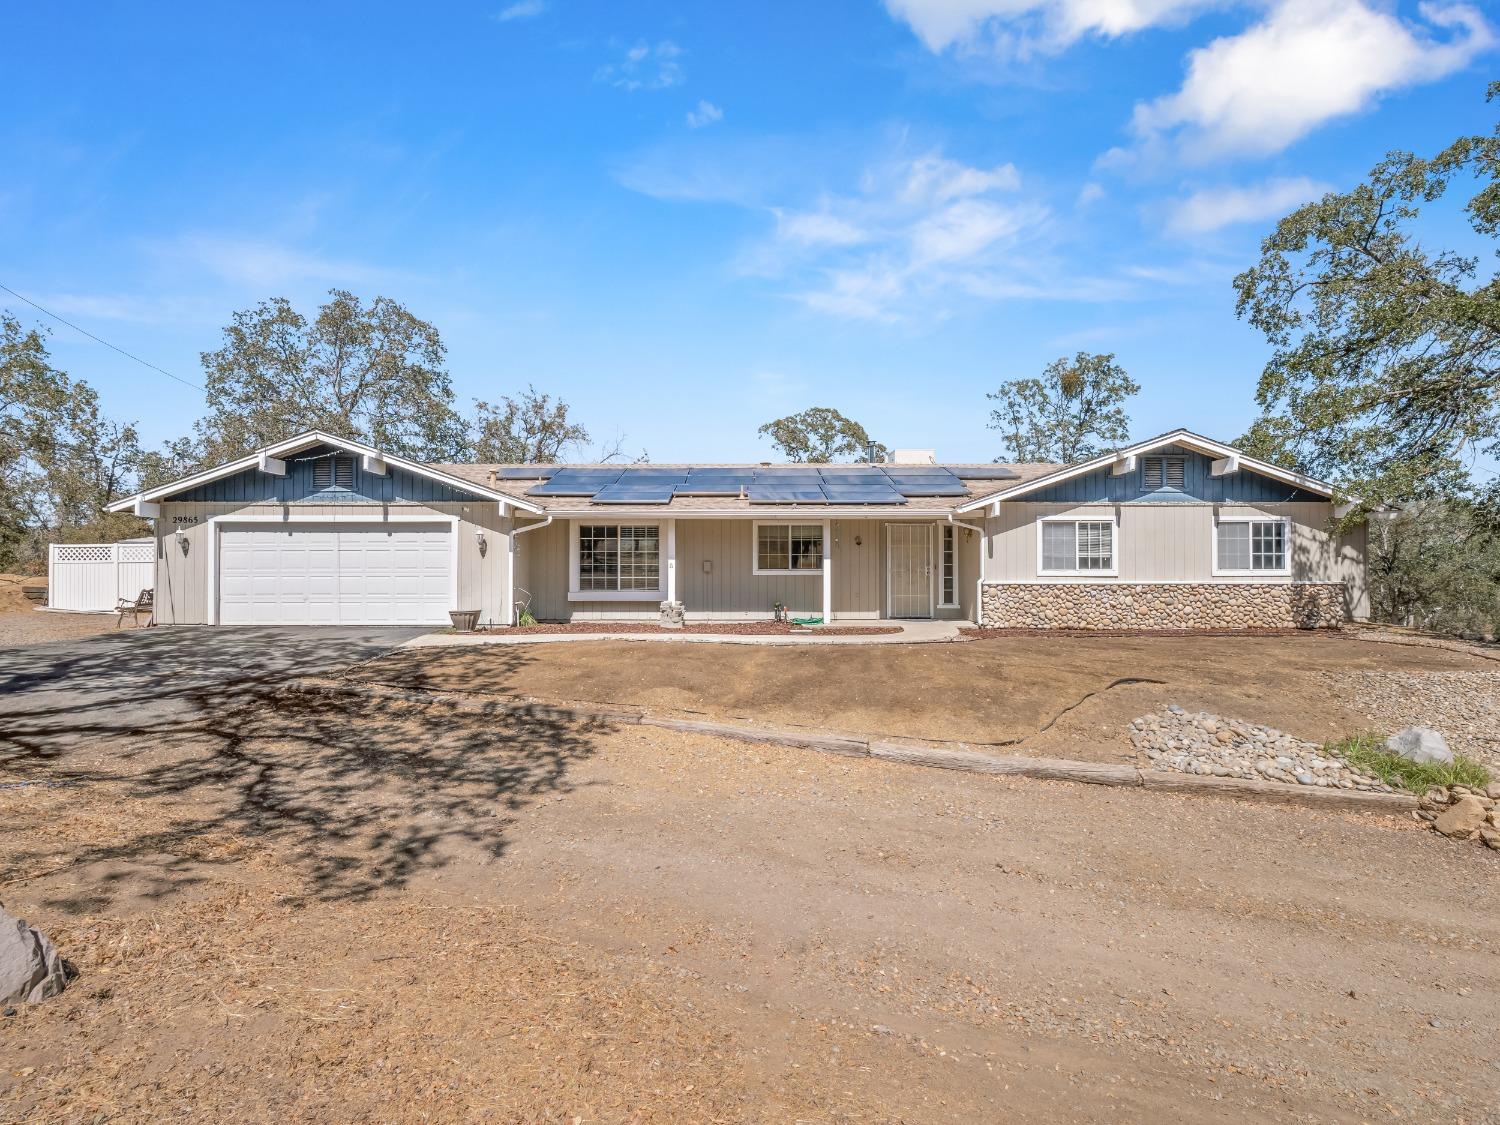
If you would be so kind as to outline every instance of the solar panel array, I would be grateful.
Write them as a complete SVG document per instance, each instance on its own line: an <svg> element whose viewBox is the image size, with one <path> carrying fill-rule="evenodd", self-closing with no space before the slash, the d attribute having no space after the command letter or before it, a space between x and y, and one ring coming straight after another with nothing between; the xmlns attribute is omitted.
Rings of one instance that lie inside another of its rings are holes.
<svg viewBox="0 0 1500 1125"><path fill-rule="evenodd" d="M733 468L712 466L671 469L649 466L618 467L560 467L546 469L546 479L528 490L528 496L586 498L597 504L650 505L669 503L674 496L745 498L752 504L902 505L915 498L967 496L967 490L959 476L946 467L927 465L858 465L815 467L786 466ZM963 470L971 479L1018 479L1017 473L999 466Z"/></svg>

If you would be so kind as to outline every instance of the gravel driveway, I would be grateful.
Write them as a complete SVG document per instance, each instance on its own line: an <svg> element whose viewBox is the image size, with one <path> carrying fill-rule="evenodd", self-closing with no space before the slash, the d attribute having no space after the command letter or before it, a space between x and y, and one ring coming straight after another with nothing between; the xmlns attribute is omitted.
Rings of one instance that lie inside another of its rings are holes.
<svg viewBox="0 0 1500 1125"><path fill-rule="evenodd" d="M38 742L8 743L12 770L76 784L0 790L0 872L6 904L52 931L83 974L64 997L1 1022L0 1112L27 1120L158 1119L187 1104L216 1119L891 1121L1257 1121L1488 1120L1500 1071L1493 1045L1500 1030L1500 883L1493 853L1445 840L1410 821L949 773L667 732L285 698L267 684L152 730L97 736L53 756Z"/></svg>

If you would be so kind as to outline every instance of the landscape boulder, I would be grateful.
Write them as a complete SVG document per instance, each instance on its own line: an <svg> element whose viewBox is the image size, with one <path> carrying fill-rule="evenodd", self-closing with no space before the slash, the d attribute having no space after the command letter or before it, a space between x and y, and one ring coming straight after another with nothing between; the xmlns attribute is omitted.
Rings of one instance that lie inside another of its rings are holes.
<svg viewBox="0 0 1500 1125"><path fill-rule="evenodd" d="M14 918L0 906L0 1005L19 1003L36 1003L61 993L67 984L62 959L50 939L22 919Z"/></svg>
<svg viewBox="0 0 1500 1125"><path fill-rule="evenodd" d="M1488 811L1482 801L1472 796L1463 796L1434 820L1433 826L1437 831L1448 837L1458 839L1468 839L1474 836L1486 823Z"/></svg>
<svg viewBox="0 0 1500 1125"><path fill-rule="evenodd" d="M1442 734L1430 727L1412 726L1386 739L1385 747L1389 752L1419 764L1452 764L1454 757Z"/></svg>

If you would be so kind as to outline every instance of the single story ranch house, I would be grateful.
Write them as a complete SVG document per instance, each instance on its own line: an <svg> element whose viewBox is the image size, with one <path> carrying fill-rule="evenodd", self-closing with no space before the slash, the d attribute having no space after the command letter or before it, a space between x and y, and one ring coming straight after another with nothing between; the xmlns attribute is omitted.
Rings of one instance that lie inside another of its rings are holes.
<svg viewBox="0 0 1500 1125"><path fill-rule="evenodd" d="M310 431L213 469L142 492L111 507L155 520L155 621L164 624L446 624L450 610L479 610L481 624L511 626L524 606L539 620L652 620L679 613L690 621L766 619L777 612L829 622L938 617L997 627L1164 629L1333 626L1368 614L1364 527L1333 535L1333 487L1182 429L1077 464L937 464L929 451L899 451L889 463L825 465L599 465L425 464L326 433Z"/></svg>

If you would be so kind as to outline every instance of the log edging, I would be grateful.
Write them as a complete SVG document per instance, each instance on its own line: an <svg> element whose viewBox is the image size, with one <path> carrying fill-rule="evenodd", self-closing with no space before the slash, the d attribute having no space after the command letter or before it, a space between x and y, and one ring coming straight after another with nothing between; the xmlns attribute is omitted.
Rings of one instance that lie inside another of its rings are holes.
<svg viewBox="0 0 1500 1125"><path fill-rule="evenodd" d="M853 735L813 734L801 731L659 716L638 709L600 705L562 705L515 698L479 698L467 693L405 689L385 685L306 679L287 682L281 692L328 698L353 697L449 708L464 713L562 721L644 726L918 766L989 775L1141 789L1152 792L1221 797L1261 803L1278 803L1329 810L1342 809L1402 815L1418 808L1416 796L1285 785L1281 783L1140 769L1134 765L1012 755L991 755Z"/></svg>

